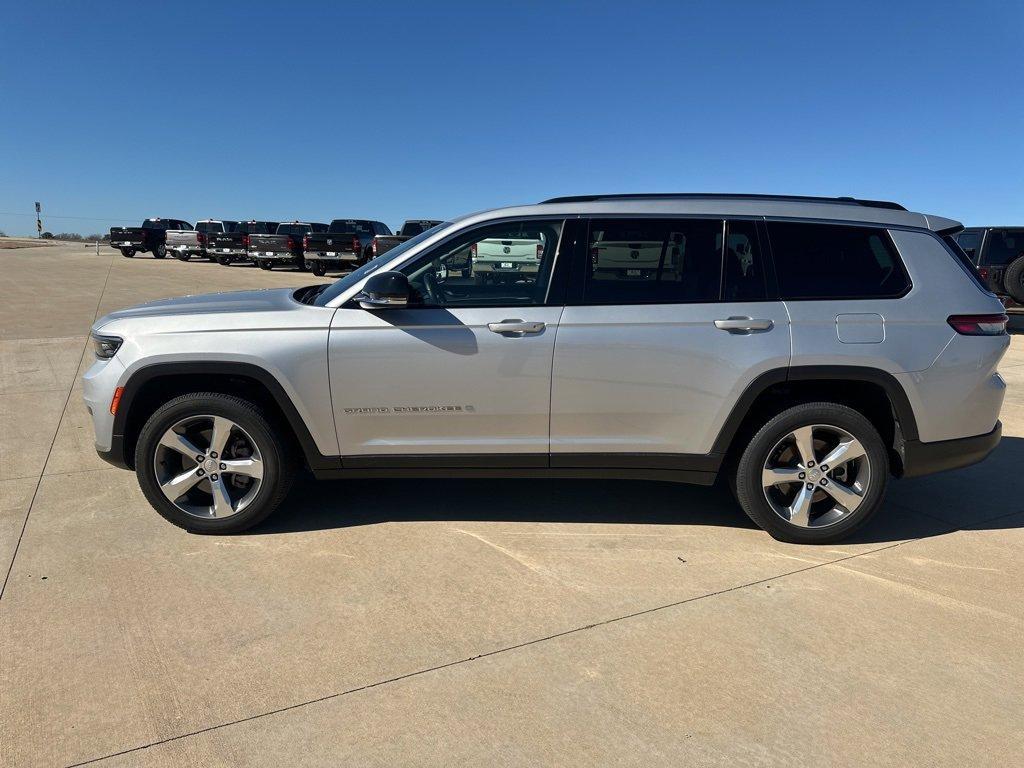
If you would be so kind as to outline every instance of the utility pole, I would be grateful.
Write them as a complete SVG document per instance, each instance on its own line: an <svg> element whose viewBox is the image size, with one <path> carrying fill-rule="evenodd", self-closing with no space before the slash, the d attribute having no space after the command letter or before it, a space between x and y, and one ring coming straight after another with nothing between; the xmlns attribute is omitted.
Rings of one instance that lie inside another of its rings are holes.
<svg viewBox="0 0 1024 768"><path fill-rule="evenodd" d="M37 237L40 238L42 237L42 225L40 216L41 210L41 203L37 201L35 204L35 209L37 217Z"/></svg>

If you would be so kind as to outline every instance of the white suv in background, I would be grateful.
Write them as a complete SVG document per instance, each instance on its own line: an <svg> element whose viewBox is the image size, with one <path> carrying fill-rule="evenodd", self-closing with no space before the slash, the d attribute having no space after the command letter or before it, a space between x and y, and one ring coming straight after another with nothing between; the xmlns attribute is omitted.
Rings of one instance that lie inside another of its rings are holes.
<svg viewBox="0 0 1024 768"><path fill-rule="evenodd" d="M318 477L473 477L482 475L634 478L708 484L727 478L746 514L775 537L794 542L831 542L848 535L880 508L889 477L915 476L981 461L1000 441L999 413L1006 387L996 368L1009 343L1002 306L982 285L954 239L959 223L874 200L741 195L614 195L573 197L479 213L435 226L330 285L173 298L115 312L93 325L97 360L83 378L100 454L116 465L135 469L148 501L168 520L193 532L238 532L263 520L280 503L301 464ZM531 244L531 267L507 281L481 281L447 265L506 242Z"/></svg>

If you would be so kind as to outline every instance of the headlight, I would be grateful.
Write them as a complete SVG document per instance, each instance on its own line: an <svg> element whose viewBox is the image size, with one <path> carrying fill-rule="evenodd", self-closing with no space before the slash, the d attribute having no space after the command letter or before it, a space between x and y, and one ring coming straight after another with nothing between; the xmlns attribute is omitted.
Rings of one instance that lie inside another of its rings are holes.
<svg viewBox="0 0 1024 768"><path fill-rule="evenodd" d="M113 358L119 349L123 342L122 338L114 336L108 336L96 334L92 334L91 337L94 354L97 359L106 360Z"/></svg>

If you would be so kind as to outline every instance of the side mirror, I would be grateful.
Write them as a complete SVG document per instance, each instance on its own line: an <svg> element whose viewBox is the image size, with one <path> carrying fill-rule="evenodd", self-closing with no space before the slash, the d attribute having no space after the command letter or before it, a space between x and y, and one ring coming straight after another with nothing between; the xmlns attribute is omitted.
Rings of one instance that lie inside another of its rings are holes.
<svg viewBox="0 0 1024 768"><path fill-rule="evenodd" d="M410 288L406 275L396 271L388 271L375 274L368 278L362 292L357 299L362 309L401 308L407 306L409 300Z"/></svg>

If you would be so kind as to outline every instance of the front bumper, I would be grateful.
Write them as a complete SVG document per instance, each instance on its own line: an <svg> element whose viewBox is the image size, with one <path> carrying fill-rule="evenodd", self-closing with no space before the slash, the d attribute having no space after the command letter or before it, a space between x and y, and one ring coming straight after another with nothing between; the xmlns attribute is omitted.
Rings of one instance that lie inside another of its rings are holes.
<svg viewBox="0 0 1024 768"><path fill-rule="evenodd" d="M903 461L902 478L917 477L972 465L982 461L998 446L1001 438L1002 423L997 421L993 430L988 433L972 437L926 443L916 440L904 441L901 452Z"/></svg>
<svg viewBox="0 0 1024 768"><path fill-rule="evenodd" d="M97 360L83 375L83 400L93 422L95 447L99 455L114 463L107 455L121 453L121 442L114 434L114 415L110 413L111 402L125 369L123 363L116 357L106 361ZM121 463L117 466L123 466L123 455L120 455Z"/></svg>

